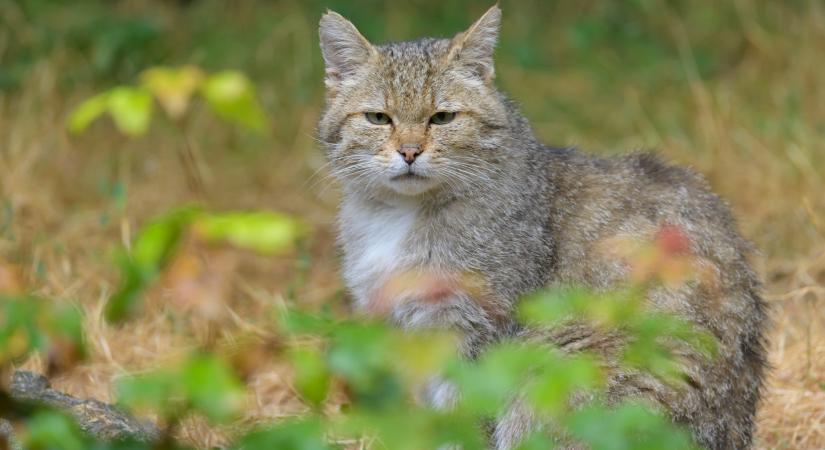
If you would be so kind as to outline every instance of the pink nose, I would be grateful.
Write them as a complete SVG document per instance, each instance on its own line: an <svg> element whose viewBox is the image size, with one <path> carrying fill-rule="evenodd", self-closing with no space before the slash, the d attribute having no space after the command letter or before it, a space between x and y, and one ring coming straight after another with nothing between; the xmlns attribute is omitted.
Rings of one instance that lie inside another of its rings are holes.
<svg viewBox="0 0 825 450"><path fill-rule="evenodd" d="M406 143L402 144L398 151L404 158L405 162L411 164L415 161L416 157L422 153L422 151L419 144L410 144Z"/></svg>

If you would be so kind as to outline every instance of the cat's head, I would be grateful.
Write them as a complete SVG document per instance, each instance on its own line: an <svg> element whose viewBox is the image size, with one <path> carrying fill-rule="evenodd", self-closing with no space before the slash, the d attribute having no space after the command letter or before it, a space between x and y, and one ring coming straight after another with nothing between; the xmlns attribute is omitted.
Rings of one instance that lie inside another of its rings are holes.
<svg viewBox="0 0 825 450"><path fill-rule="evenodd" d="M414 197L438 190L461 190L467 192L485 187L497 175L502 156L499 150L508 133L509 120L507 107L493 85L494 70L493 56L502 11L494 5L467 30L450 39L427 39L373 46L346 18L329 11L320 20L320 44L326 67L327 107L319 124L319 133L328 150L332 172L349 189L375 195Z"/></svg>

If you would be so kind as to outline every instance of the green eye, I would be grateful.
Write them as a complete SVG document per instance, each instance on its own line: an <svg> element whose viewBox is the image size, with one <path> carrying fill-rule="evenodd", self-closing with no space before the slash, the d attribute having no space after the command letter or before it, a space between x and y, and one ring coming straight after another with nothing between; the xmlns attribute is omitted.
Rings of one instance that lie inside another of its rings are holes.
<svg viewBox="0 0 825 450"><path fill-rule="evenodd" d="M440 111L436 113L429 119L432 124L441 125L446 124L452 122L456 116L455 112Z"/></svg>
<svg viewBox="0 0 825 450"><path fill-rule="evenodd" d="M366 119L371 123L377 125L385 125L393 123L391 119L387 114L380 112L366 112L365 115Z"/></svg>

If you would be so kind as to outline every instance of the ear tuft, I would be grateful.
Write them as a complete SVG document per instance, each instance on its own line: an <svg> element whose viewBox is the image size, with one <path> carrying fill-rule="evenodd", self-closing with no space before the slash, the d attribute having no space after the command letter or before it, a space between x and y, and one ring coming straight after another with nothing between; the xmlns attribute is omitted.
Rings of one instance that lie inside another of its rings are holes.
<svg viewBox="0 0 825 450"><path fill-rule="evenodd" d="M494 76L494 68L493 55L498 37L501 20L501 10L497 4L492 7L466 31L456 36L453 40L450 55L452 59L472 70L486 82L490 81Z"/></svg>
<svg viewBox="0 0 825 450"><path fill-rule="evenodd" d="M374 48L358 31L354 25L338 13L329 10L320 18L319 29L320 45L326 68L327 82L336 83L353 74L376 52Z"/></svg>

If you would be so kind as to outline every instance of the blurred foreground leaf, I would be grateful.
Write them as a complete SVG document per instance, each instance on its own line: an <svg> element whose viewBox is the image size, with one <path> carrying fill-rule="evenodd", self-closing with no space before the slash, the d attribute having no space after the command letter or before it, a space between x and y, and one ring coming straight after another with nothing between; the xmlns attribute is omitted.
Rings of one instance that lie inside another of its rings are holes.
<svg viewBox="0 0 825 450"><path fill-rule="evenodd" d="M288 216L272 212L250 212L208 213L195 206L186 206L172 211L154 220L144 227L136 237L131 252L120 256L121 280L119 288L109 300L106 309L106 319L112 322L122 321L138 309L140 295L157 277L168 264L178 247L183 236L191 229L199 236L210 241L222 241L238 247L249 249L266 254L275 254L289 249L305 231L298 221Z"/></svg>
<svg viewBox="0 0 825 450"><path fill-rule="evenodd" d="M317 349L309 348L297 348L290 351L289 358L295 370L295 376L294 383L299 392L305 400L315 407L319 406L325 399L330 387L330 373L323 355Z"/></svg>
<svg viewBox="0 0 825 450"><path fill-rule="evenodd" d="M222 71L207 78L202 87L202 94L214 112L220 117L253 130L262 130L266 120L265 113L257 100L254 87L250 80L243 73L236 71Z"/></svg>
<svg viewBox="0 0 825 450"><path fill-rule="evenodd" d="M266 115L256 96L255 85L240 71L224 71L208 76L196 66L185 66L177 68L159 66L147 69L142 73L140 86L118 86L88 99L75 108L67 120L68 131L76 134L84 131L96 120L106 113L110 115L119 131L133 137L145 134L151 122L153 110L153 99L157 99L163 109L172 120L181 119L187 111L192 97L197 93L203 96L212 111L222 119L255 131L263 130L267 120Z"/></svg>
<svg viewBox="0 0 825 450"><path fill-rule="evenodd" d="M26 432L22 439L24 447L29 450L89 450L90 444L71 418L63 414L52 411L43 411L35 414L27 423Z"/></svg>
<svg viewBox="0 0 825 450"><path fill-rule="evenodd" d="M650 312L643 315L638 315L629 320L626 327L631 338L624 349L622 356L623 362L626 366L640 369L650 373L662 380L672 384L682 381L685 375L678 359L674 357L674 347L687 345L690 349L705 358L710 358L716 355L716 343L714 339L709 333L699 330L691 324L671 315Z"/></svg>
<svg viewBox="0 0 825 450"><path fill-rule="evenodd" d="M638 289L617 290L605 293L590 292L580 288L565 288L539 292L525 299L519 309L519 316L527 323L535 327L563 326L571 320L581 321L604 332L625 336L625 345L622 356L622 362L625 366L643 370L670 384L678 383L684 377L684 370L674 353L675 347L688 348L699 356L709 358L715 356L716 342L711 334L676 316L653 311L646 304L646 292Z"/></svg>
<svg viewBox="0 0 825 450"><path fill-rule="evenodd" d="M111 322L119 322L135 311L139 303L139 296L156 278L169 261L171 256L176 249L185 230L190 223L201 211L195 207L185 207L174 211L156 219L144 227L136 238L130 254L124 254L120 256L121 278L120 287L107 303L105 314L107 320Z"/></svg>
<svg viewBox="0 0 825 450"><path fill-rule="evenodd" d="M108 93L104 93L95 96L83 102L73 111L68 120L68 128L73 133L80 133L86 130L94 121L108 111Z"/></svg>
<svg viewBox="0 0 825 450"><path fill-rule="evenodd" d="M139 136L144 134L148 129L151 117L153 106L151 93L141 88L119 87L112 90L108 95L108 110L112 117L118 129L125 134L132 136Z"/></svg>
<svg viewBox="0 0 825 450"><path fill-rule="evenodd" d="M216 213L200 216L194 225L195 231L208 240L215 241L225 241L238 247L249 249L262 253L270 254L280 252L290 247L303 233L303 229L297 220L285 215L271 212L258 211L254 212L242 212Z"/></svg>
<svg viewBox="0 0 825 450"><path fill-rule="evenodd" d="M162 369L140 375L124 378L117 382L118 402L132 409L141 410L147 409L171 419L187 412L192 411L202 414L215 422L224 422L234 418L243 410L245 392L243 385L226 362L216 355L196 353L177 367Z"/></svg>
<svg viewBox="0 0 825 450"><path fill-rule="evenodd" d="M133 136L143 135L147 130L150 122L152 111L152 98L150 93L140 88L118 87L88 99L75 109L68 119L69 130L74 133L79 133L85 131L89 125L105 113L109 113L118 129L125 134Z"/></svg>
<svg viewBox="0 0 825 450"><path fill-rule="evenodd" d="M481 416L455 413L438 412L423 406L398 404L396 408L381 410L363 408L352 411L335 424L335 431L345 436L359 436L371 444L368 448L382 448L400 450L437 449L444 448L460 448L464 450L482 450L486 448L484 434L480 427Z"/></svg>
<svg viewBox="0 0 825 450"><path fill-rule="evenodd" d="M330 332L334 329L337 323L335 319L327 314L312 314L296 309L290 309L279 314L280 324L284 331L291 334L300 335L313 335L321 337L327 337Z"/></svg>
<svg viewBox="0 0 825 450"><path fill-rule="evenodd" d="M593 405L572 414L567 420L567 426L571 434L594 450L658 450L662 449L677 450L696 449L688 433L671 422L668 418L656 413L648 406L635 403L625 403L615 407L608 407Z"/></svg>
<svg viewBox="0 0 825 450"><path fill-rule="evenodd" d="M561 417L566 413L571 396L583 392L593 392L603 385L604 377L596 360L586 355L569 355L548 360L532 378L527 380L524 390L527 401L536 411L555 417Z"/></svg>
<svg viewBox="0 0 825 450"><path fill-rule="evenodd" d="M59 353L58 366L70 365L85 356L85 346L82 325L82 316L79 310L70 305L58 305L42 298L31 296L23 296L9 297L0 295L0 366L21 360L31 352L38 351L45 353Z"/></svg>
<svg viewBox="0 0 825 450"><path fill-rule="evenodd" d="M549 349L536 345L524 345L508 342L494 346L476 361L458 362L447 373L448 377L456 383L462 395L461 407L485 414L499 414L515 393L520 392L536 368L548 364L551 357Z"/></svg>
<svg viewBox="0 0 825 450"><path fill-rule="evenodd" d="M215 421L224 422L240 414L244 405L245 391L242 383L224 360L211 354L197 354L189 359L183 368L181 381L185 389L185 394L193 408Z"/></svg>
<svg viewBox="0 0 825 450"><path fill-rule="evenodd" d="M326 441L324 430L321 420L317 419L308 419L296 420L292 419L279 424L253 431L242 438L232 449L237 450L267 450L271 449L288 450L328 450L332 448Z"/></svg>
<svg viewBox="0 0 825 450"><path fill-rule="evenodd" d="M186 112L192 95L199 89L204 78L203 72L195 66L184 66L179 68L159 67L150 68L141 75L142 85L153 94L168 115L174 119L180 119Z"/></svg>

